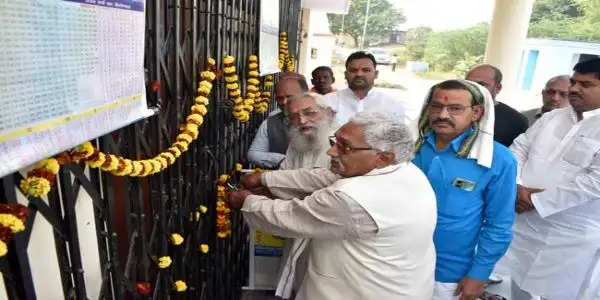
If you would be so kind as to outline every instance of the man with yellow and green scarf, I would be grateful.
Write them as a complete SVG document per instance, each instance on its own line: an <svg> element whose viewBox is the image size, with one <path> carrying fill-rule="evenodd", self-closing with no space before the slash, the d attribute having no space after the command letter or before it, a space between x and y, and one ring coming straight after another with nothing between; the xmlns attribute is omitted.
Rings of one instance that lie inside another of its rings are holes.
<svg viewBox="0 0 600 300"><path fill-rule="evenodd" d="M422 109L419 121L419 136L416 146L416 154L413 161L427 176L435 192L437 200L438 218L434 236L437 257L435 275L434 300L474 300L483 293L485 284L496 263L506 251L512 238L511 228L514 220L515 206L517 163L509 149L493 140L494 118L494 103L489 91L475 82L463 80L447 80L432 87Z"/></svg>

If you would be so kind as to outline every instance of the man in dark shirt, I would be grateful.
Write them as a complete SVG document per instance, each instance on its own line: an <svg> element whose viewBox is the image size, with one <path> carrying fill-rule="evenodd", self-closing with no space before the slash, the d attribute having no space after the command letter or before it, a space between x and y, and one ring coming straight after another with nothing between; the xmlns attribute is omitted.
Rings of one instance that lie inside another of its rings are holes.
<svg viewBox="0 0 600 300"><path fill-rule="evenodd" d="M502 90L502 74L498 68L488 64L474 66L467 74L465 79L476 82L485 87L489 90L495 103L495 114L494 135L493 139L507 147L511 145L514 139L527 130L529 122L525 116L516 110L503 103L496 101L496 95Z"/></svg>

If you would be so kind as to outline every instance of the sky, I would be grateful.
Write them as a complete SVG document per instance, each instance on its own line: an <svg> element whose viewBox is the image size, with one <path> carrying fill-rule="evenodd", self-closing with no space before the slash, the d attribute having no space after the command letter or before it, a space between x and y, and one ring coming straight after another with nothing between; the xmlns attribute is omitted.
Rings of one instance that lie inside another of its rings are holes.
<svg viewBox="0 0 600 300"><path fill-rule="evenodd" d="M389 0L397 7L402 9L404 14L407 18L407 22L400 27L406 29L421 26L427 26L432 28L436 31L448 30L464 28L482 22L491 22L494 5L495 0Z"/></svg>

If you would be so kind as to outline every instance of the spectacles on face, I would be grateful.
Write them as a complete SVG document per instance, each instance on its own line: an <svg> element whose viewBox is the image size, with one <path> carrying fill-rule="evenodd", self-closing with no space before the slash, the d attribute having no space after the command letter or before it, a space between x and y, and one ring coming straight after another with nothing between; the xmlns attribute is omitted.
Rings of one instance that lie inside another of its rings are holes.
<svg viewBox="0 0 600 300"><path fill-rule="evenodd" d="M474 107L473 105L469 106L466 106L458 104L454 104L444 105L439 103L433 102L432 101L429 105L429 112L437 114L442 112L445 107L446 109L450 115L460 115L465 112L466 109L469 108Z"/></svg>
<svg viewBox="0 0 600 300"><path fill-rule="evenodd" d="M550 88L546 89L543 90L543 91L546 95L553 96L556 94L557 94L561 97L564 98L568 97L568 91L563 91L557 90Z"/></svg>
<svg viewBox="0 0 600 300"><path fill-rule="evenodd" d="M299 112L287 115L286 118L291 122L297 122L299 121L301 116L305 118L310 119L314 118L321 112L317 109L309 107L300 111Z"/></svg>
<svg viewBox="0 0 600 300"><path fill-rule="evenodd" d="M337 146L338 150L341 154L347 154L355 151L368 150L375 150L374 148L366 147L355 147L357 148L347 145L341 145L341 144L337 142L337 138L334 136L330 136L329 139L330 147Z"/></svg>

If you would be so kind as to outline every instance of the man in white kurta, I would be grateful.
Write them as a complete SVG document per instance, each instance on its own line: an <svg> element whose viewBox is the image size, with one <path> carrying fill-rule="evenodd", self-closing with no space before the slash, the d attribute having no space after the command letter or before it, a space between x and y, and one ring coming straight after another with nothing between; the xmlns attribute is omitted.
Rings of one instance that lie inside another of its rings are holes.
<svg viewBox="0 0 600 300"><path fill-rule="evenodd" d="M328 152L332 159L330 170L322 169L266 172L259 180L245 178L244 183L250 187L256 187L259 183L267 187L273 195L287 197L290 192L308 194L302 199L295 198L291 200L271 199L242 190L232 193L229 200L232 208L241 207L244 217L251 227L271 232L280 236L311 238L308 267L296 300L361 300L365 299L392 300L430 300L432 296L435 255L432 236L437 217L434 193L423 173L410 162L414 140L405 125L393 118L382 114L361 113L337 131Z"/></svg>
<svg viewBox="0 0 600 300"><path fill-rule="evenodd" d="M537 295L549 300L584 299L599 299L594 296L600 283L598 276L600 253L600 59L576 64L569 91L570 107L554 110L545 114L525 133L517 138L511 148L517 159L520 170L516 218L514 228L514 239L503 261L510 269L513 282L513 300L527 299L531 295Z"/></svg>
<svg viewBox="0 0 600 300"><path fill-rule="evenodd" d="M327 100L336 113L335 117L338 124L345 124L353 116L362 111L379 111L394 115L400 120L409 123L406 113L404 105L401 101L389 95L382 90L374 87L374 81L378 75L376 60L372 54L362 51L358 51L351 54L346 61L346 70L344 74L349 87L326 95Z"/></svg>

